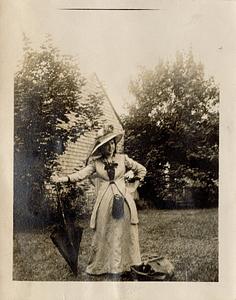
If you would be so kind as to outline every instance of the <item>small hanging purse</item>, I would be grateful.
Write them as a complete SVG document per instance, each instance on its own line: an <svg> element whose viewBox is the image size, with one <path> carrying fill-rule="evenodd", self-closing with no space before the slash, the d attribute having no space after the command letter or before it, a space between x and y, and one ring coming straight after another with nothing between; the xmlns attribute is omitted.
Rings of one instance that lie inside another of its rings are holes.
<svg viewBox="0 0 236 300"><path fill-rule="evenodd" d="M112 215L114 219L121 219L124 215L124 197L121 195L116 193L113 197L112 210ZM113 180L114 180L115 174L115 169L118 165L118 164L114 162L110 163L105 161L104 163L105 165L104 169L107 171L108 176L110 180L110 184L115 184Z"/></svg>
<svg viewBox="0 0 236 300"><path fill-rule="evenodd" d="M121 219L124 215L124 200L123 196L122 196L118 194L114 194L112 208L112 214L113 218L117 219Z"/></svg>

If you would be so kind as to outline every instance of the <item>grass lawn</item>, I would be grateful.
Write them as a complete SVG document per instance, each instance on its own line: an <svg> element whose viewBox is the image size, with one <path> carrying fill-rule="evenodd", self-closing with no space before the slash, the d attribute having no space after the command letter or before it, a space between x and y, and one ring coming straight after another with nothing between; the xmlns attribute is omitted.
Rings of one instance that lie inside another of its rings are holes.
<svg viewBox="0 0 236 300"><path fill-rule="evenodd" d="M151 209L147 210L139 211L139 229L141 253L143 257L151 255L165 256L174 264L175 268L174 281L218 281L218 209L190 210L157 210ZM89 227L89 221L82 221L81 224L84 228L83 236L80 248L79 259L79 274L77 278L72 275L67 265L51 241L50 236L51 228L49 228L14 233L14 243L13 280L53 281L74 281L107 280L106 277L86 275L85 270L89 256L89 252L92 235L92 231Z"/></svg>

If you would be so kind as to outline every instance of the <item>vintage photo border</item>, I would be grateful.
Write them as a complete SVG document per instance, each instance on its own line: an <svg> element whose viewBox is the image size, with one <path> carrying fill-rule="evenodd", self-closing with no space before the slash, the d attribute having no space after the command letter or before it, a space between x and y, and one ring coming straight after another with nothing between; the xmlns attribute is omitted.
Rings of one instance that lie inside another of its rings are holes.
<svg viewBox="0 0 236 300"><path fill-rule="evenodd" d="M125 283L119 282L18 282L12 280L13 244L13 164L13 75L15 60L14 38L17 33L16 27L19 25L14 20L14 15L18 4L5 0L0 3L0 41L1 45L0 62L0 118L0 130L2 139L0 150L0 176L1 180L0 197L0 299L35 299L43 299L47 300L60 299L64 300L83 299L150 299L188 299L205 299L209 300L236 299L236 244L235 240L236 230L236 167L236 141L235 130L236 103L235 99L236 91L236 49L224 49L219 66L222 70L220 106L220 177L219 222L219 282L212 283L176 282L154 282L150 283L140 282ZM225 22L232 22L232 26L235 30L228 38L233 40L236 33L236 20L229 17ZM224 1L226 6L228 1Z"/></svg>

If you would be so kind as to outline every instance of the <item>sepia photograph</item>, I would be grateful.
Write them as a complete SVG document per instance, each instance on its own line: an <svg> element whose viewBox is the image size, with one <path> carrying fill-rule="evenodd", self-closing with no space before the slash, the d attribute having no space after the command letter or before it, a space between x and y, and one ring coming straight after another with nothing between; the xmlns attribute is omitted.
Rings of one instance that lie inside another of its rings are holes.
<svg viewBox="0 0 236 300"><path fill-rule="evenodd" d="M226 71L222 71L223 54L235 43L225 38L231 29L231 23L224 23L231 11L230 4L222 10L222 2L178 1L169 2L155 1L87 1L53 1L48 3L36 1L23 1L8 8L16 12L16 26L13 77L13 115L12 250L12 263L11 274L13 282L79 282L83 284L96 282L145 285L191 283L219 284L221 280L220 247L224 237L220 233L222 207L220 200L220 119L224 118L220 110L223 81ZM221 299L199 297L198 299ZM117 294L114 299L122 299Z"/></svg>
<svg viewBox="0 0 236 300"><path fill-rule="evenodd" d="M15 74L14 83L14 235L13 280L149 280L204 281L218 281L218 159L219 137L219 86L214 70L215 58L201 40L191 34L181 41L178 30L189 22L188 30L204 25L207 16L182 14L186 19L182 22L176 21L176 28L163 28L169 13L159 9L122 11L123 10L71 9L62 7L55 18L64 18L67 28L74 31L70 36L65 28L63 34L60 27L48 32L44 40L26 31L22 33L22 56ZM90 71L88 75L83 72L83 67ZM93 22L95 26L85 27ZM215 46L210 39L209 46ZM222 45L218 44L218 53ZM51 25L50 18L47 25Z"/></svg>

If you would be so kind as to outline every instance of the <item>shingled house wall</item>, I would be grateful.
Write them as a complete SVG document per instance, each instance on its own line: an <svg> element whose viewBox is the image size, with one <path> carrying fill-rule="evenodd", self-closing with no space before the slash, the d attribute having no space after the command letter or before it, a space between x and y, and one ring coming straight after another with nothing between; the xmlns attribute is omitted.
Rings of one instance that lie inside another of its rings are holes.
<svg viewBox="0 0 236 300"><path fill-rule="evenodd" d="M73 173L76 169L80 169L84 166L87 158L94 144L96 133L97 132L93 131L85 134L78 139L77 142L69 144L64 154L60 157L59 161L61 168L61 174L65 175ZM123 130L122 124L110 100L96 74L93 74L87 78L87 83L83 91L84 95L97 91L103 94L104 100L102 106L103 116L102 114L101 120L113 125L115 129L119 131ZM86 179L82 184L85 195L87 207L87 211L91 212L95 198L93 185L91 184L90 180ZM123 152L123 139L118 145L117 152ZM82 185L79 182L78 185Z"/></svg>

